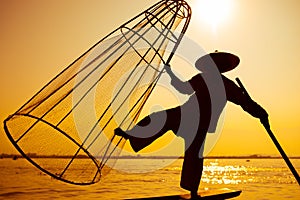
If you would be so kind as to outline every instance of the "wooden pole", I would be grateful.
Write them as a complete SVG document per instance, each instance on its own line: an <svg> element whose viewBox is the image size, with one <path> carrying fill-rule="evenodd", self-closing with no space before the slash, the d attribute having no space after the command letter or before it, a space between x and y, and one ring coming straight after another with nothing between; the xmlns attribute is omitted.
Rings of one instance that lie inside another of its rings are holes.
<svg viewBox="0 0 300 200"><path fill-rule="evenodd" d="M285 153L275 136L271 130L270 127L268 120L265 121L261 120L262 123L272 140L275 145L283 158L288 166L290 170L294 176L300 186L300 178L296 170L290 161L288 157ZM243 91L245 95L251 99L250 95L248 93L243 85L239 79L240 78L236 78L236 80L240 87Z"/></svg>

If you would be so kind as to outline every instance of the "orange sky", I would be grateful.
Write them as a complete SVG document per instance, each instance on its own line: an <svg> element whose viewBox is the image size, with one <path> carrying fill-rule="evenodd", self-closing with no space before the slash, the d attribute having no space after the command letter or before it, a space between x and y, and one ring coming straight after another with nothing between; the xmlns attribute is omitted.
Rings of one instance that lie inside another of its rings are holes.
<svg viewBox="0 0 300 200"><path fill-rule="evenodd" d="M232 0L230 14L214 28L199 17L199 5L196 0L188 1L193 10L192 20L186 34L209 52L216 50L227 51L237 54L241 60L239 68L225 74L231 78L240 77L252 97L268 111L272 129L283 148L288 155L300 155L300 104L300 81L299 77L300 71L299 57L300 47L300 27L299 23L300 15L299 9L300 5L299 0L263 0ZM91 46L114 29L157 1L135 0L88 1L80 0L63 0L39 1L5 0L0 2L0 23L1 27L0 36L1 40L0 53L1 60L0 87L1 92L0 109L0 117L2 121L10 114L14 112L53 77ZM251 117L238 106L228 104L226 108L225 124L219 141L210 155L278 154L275 147L258 120ZM16 152L6 137L1 122L0 137L0 153L7 153Z"/></svg>

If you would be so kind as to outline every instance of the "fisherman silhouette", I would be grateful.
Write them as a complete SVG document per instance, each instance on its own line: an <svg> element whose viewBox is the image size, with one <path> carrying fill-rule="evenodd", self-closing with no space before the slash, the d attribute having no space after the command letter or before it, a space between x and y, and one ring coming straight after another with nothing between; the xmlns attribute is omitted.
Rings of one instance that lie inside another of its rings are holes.
<svg viewBox="0 0 300 200"><path fill-rule="evenodd" d="M171 78L171 84L181 93L190 95L189 100L180 106L162 111L153 113L139 121L131 130L124 131L120 128L115 128L115 134L129 140L134 151L137 152L144 148L168 131L172 130L174 134L183 138L185 142L186 147L182 169L180 186L185 189L191 192L191 198L194 199L200 198L197 193L200 182L203 169L203 157L201 156L202 147L208 132L212 132L216 129L216 125L227 100L235 104L240 105L243 109L254 117L258 118L263 122L268 121L268 115L266 111L253 100L243 93L243 90L232 81L221 74L221 81L223 82L226 95L224 102L220 101L218 110L213 111L212 106L211 95L205 80L209 74L212 60L217 67L220 73L224 73L233 69L239 64L239 57L229 53L217 51L200 57L195 63L195 67L202 72L196 75L186 82L181 81L171 70L169 66L164 67ZM196 118L197 124L197 129L191 131L188 123L181 128L182 118L182 113L187 111L191 117L186 121L194 123ZM156 125L161 122L165 123L157 130ZM192 102L197 102L197 106Z"/></svg>

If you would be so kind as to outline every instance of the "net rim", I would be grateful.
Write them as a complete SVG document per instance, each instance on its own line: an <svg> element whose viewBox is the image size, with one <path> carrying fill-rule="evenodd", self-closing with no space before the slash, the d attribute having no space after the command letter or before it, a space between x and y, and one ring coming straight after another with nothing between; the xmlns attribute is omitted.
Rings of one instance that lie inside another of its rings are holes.
<svg viewBox="0 0 300 200"><path fill-rule="evenodd" d="M86 149L75 140L62 130L50 123L45 120L29 114L23 114L17 113L10 116L6 119L4 121L4 129L7 136L16 149L20 152L23 157L40 170L52 177L56 179L64 182L73 184L78 185L89 185L97 183L101 179L101 171L98 163L96 158L91 155ZM28 155L28 153L25 153L22 148L16 141L13 137L7 125L7 122L13 118L15 116L20 116L32 118L42 122L60 132L64 136L72 142L80 149L77 150L83 150L83 151L88 157L88 158L92 160L95 165L97 169L96 173L92 181L80 182L69 180L57 174L55 174L45 169L41 166ZM100 176L99 178L96 177Z"/></svg>

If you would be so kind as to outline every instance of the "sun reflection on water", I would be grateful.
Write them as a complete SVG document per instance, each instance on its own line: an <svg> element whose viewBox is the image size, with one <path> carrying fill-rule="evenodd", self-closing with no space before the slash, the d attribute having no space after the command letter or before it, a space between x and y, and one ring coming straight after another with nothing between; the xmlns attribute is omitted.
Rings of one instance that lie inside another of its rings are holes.
<svg viewBox="0 0 300 200"><path fill-rule="evenodd" d="M217 184L237 184L244 183L251 180L250 179L252 178L245 179L244 176L249 174L248 173L247 168L244 166L240 166L236 165L236 166L231 165L227 165L223 166L219 165L218 160L214 160L216 161L211 161L204 166L203 174L201 179L204 183Z"/></svg>

